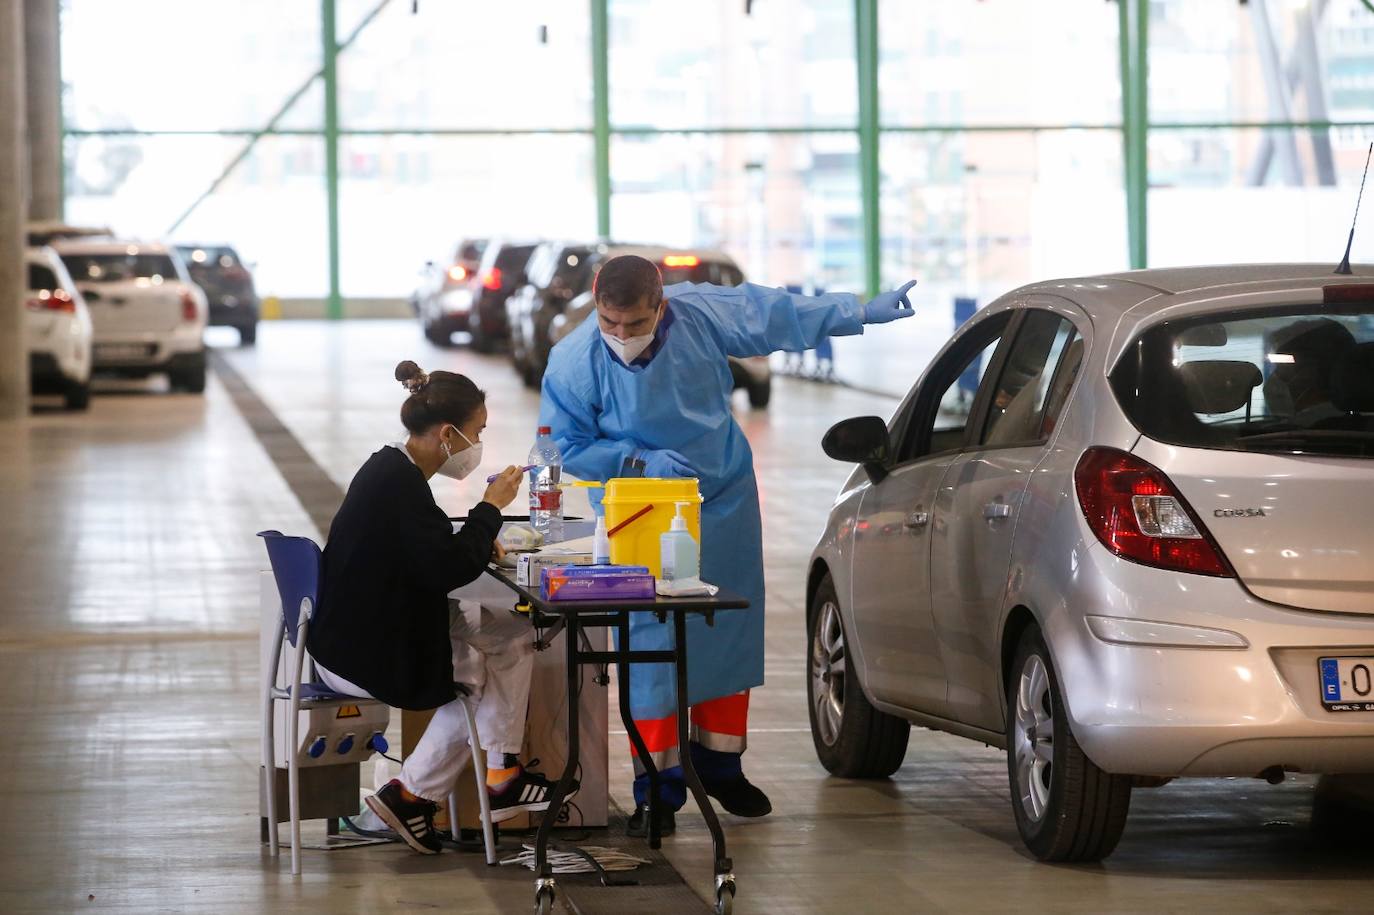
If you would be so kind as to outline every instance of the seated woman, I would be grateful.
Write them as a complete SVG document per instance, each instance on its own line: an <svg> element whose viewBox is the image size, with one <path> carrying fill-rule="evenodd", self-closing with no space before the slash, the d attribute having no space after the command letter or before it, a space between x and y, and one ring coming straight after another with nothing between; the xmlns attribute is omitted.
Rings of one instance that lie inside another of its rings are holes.
<svg viewBox="0 0 1374 915"><path fill-rule="evenodd" d="M479 578L489 560L502 553L496 539L502 525L501 510L515 499L521 480L520 468L509 467L494 479L457 534L426 482L436 473L462 480L480 464L487 413L484 393L466 376L445 372L424 373L413 361L398 365L395 376L411 392L400 411L409 439L379 448L357 472L331 525L324 553L320 613L312 628L309 645L323 683L340 692L374 698L405 710L437 710L417 746L405 761L400 775L366 800L369 807L419 853L437 854L442 848L432 822L438 801L447 797L469 755L466 717L454 689L455 678L469 687L477 703L475 716L488 759L488 784L493 820L500 821L523 811L546 811L551 784L543 775L525 770L519 763L533 663L533 632L528 620L511 612L448 599L448 593Z"/></svg>

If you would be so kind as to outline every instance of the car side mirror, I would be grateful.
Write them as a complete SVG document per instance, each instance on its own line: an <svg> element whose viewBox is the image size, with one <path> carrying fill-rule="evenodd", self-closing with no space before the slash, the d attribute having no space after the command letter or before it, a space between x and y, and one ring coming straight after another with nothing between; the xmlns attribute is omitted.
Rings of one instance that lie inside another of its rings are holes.
<svg viewBox="0 0 1374 915"><path fill-rule="evenodd" d="M861 464L871 480L875 483L881 482L888 475L887 467L891 454L891 444L886 421L876 416L863 416L842 421L831 427L822 439L822 448L826 455L838 461Z"/></svg>

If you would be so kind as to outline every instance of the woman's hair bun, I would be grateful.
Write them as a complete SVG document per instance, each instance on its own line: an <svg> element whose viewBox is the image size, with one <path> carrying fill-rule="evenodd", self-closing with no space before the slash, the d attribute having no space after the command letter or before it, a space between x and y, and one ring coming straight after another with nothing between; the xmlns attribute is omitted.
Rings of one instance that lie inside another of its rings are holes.
<svg viewBox="0 0 1374 915"><path fill-rule="evenodd" d="M414 393L422 389L428 384L429 376L413 361L407 360L398 364L393 375L409 392Z"/></svg>

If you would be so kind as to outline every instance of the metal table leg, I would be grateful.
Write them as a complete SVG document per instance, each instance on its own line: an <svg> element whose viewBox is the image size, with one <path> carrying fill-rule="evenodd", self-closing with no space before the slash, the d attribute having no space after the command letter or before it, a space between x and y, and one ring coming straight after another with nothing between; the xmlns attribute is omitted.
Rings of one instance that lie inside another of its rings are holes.
<svg viewBox="0 0 1374 915"><path fill-rule="evenodd" d="M640 761L644 765L649 782L648 821L648 842L651 849L661 848L661 838L659 834L659 811L660 807L659 790L660 776L634 720L631 709L630 692L630 663L621 659L617 664L618 693L620 713L628 735ZM630 651L629 614L622 614L618 627L619 653L623 656Z"/></svg>
<svg viewBox="0 0 1374 915"><path fill-rule="evenodd" d="M536 906L546 897L551 906L556 890L552 869L548 861L548 846L553 826L574 779L579 762L580 741L579 718L579 625L575 614L569 614L565 631L566 647L568 722L568 754L564 769L551 794L549 807L542 817L535 841L536 861Z"/></svg>
<svg viewBox="0 0 1374 915"><path fill-rule="evenodd" d="M713 840L716 907L718 912L728 911L733 900L735 889L732 861L727 855L725 838L717 816L692 762L690 748L686 620L683 612L675 612L674 617L674 638L678 728L681 763L685 780L696 801L711 834Z"/></svg>

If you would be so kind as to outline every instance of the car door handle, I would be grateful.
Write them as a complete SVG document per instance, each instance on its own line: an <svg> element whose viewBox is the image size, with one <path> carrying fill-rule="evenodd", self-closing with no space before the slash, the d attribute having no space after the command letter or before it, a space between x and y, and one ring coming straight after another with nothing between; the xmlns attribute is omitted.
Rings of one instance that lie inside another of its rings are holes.
<svg viewBox="0 0 1374 915"><path fill-rule="evenodd" d="M907 515L903 522L903 527L909 530L919 529L927 525L930 519L929 513L924 511L914 511Z"/></svg>
<svg viewBox="0 0 1374 915"><path fill-rule="evenodd" d="M1009 504L997 502L985 504L983 512L984 518L988 520L998 520L1008 518L1011 514L1012 509Z"/></svg>

